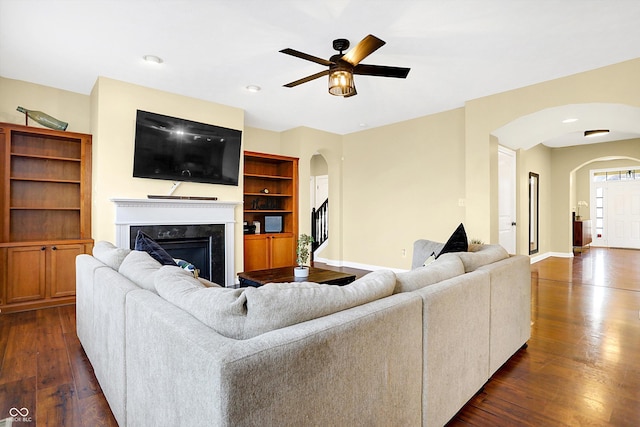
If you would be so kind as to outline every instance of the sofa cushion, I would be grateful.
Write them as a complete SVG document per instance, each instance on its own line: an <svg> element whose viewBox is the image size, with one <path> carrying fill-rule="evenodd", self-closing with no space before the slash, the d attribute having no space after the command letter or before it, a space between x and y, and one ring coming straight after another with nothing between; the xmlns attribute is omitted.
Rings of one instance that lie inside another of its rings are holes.
<svg viewBox="0 0 640 427"><path fill-rule="evenodd" d="M391 295L395 284L395 274L390 271L378 271L370 273L346 286L327 285L308 282L272 283L256 288L252 287L236 289L211 287L206 289L197 279L178 268L166 266L161 268L155 279L156 288L160 296L189 313L222 335L236 339L248 339L270 331L327 315Z"/></svg>
<svg viewBox="0 0 640 427"><path fill-rule="evenodd" d="M117 271L125 258L131 251L130 249L119 248L107 241L99 241L95 243L92 253L94 257L106 265Z"/></svg>
<svg viewBox="0 0 640 427"><path fill-rule="evenodd" d="M222 287L222 286L216 283L210 281L202 277L197 277L197 278L200 282L202 284L206 287L215 287L219 288Z"/></svg>
<svg viewBox="0 0 640 427"><path fill-rule="evenodd" d="M247 337L255 336L270 331L324 316L370 302L391 295L395 286L395 276L393 272L388 270L379 270L370 273L345 286L338 286L306 282L274 283L255 288L251 287L245 291L247 303L247 321L245 327L245 333Z"/></svg>
<svg viewBox="0 0 640 427"><path fill-rule="evenodd" d="M433 241L425 239L419 239L414 242L413 248L412 269L414 269L423 266L428 258L433 255L434 257L438 255L444 246L444 243L438 242Z"/></svg>
<svg viewBox="0 0 640 427"><path fill-rule="evenodd" d="M417 268L409 271L396 274L396 283L394 293L407 292L419 289L465 273L464 265L457 254L450 253L441 256L427 266Z"/></svg>
<svg viewBox="0 0 640 427"><path fill-rule="evenodd" d="M467 237L466 232L462 223L461 223L452 234L449 238L440 252L436 255L436 259L437 258L446 253L457 252L466 252L468 249L468 241Z"/></svg>
<svg viewBox="0 0 640 427"><path fill-rule="evenodd" d="M462 261L466 272L474 271L479 267L499 261L508 258L509 256L508 252L499 244L486 244L484 245L471 245L469 251L456 253Z"/></svg>
<svg viewBox="0 0 640 427"><path fill-rule="evenodd" d="M155 276L162 265L148 254L147 252L134 250L129 253L123 261L119 268L118 272L140 287L151 291L156 292L154 281L155 280Z"/></svg>
<svg viewBox="0 0 640 427"><path fill-rule="evenodd" d="M204 324L226 337L237 339L244 339L244 325L246 318L246 299L244 294L245 288L238 289L218 287L207 287L190 273L176 266L162 266L155 278L155 287L159 295L166 300L187 312Z"/></svg>
<svg viewBox="0 0 640 427"><path fill-rule="evenodd" d="M157 242L140 230L139 229L135 240L135 244L134 248L138 251L144 251L148 253L157 261L163 265L176 265L174 260L169 253L160 246Z"/></svg>

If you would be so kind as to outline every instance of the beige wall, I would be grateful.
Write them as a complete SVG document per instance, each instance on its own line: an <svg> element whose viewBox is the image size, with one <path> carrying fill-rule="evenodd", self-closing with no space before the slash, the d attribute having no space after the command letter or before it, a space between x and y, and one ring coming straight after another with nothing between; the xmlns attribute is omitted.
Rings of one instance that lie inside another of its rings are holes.
<svg viewBox="0 0 640 427"><path fill-rule="evenodd" d="M272 131L249 127L244 128L243 138L244 150L272 154L281 154L281 133Z"/></svg>
<svg viewBox="0 0 640 427"><path fill-rule="evenodd" d="M640 105L640 58L606 67L470 101L465 104L465 151L467 215L465 225L477 231L477 236L486 241L497 242L498 219L496 214L496 195L494 160L497 156L497 145L491 143L491 132L520 117L549 108L571 104L592 103L604 103L623 104L636 107ZM549 235L548 252L571 253L571 226L567 208L570 198L570 185L568 171L565 177L561 161L552 161L552 193L548 210L550 230L539 230ZM522 221L518 227L518 235L527 232ZM552 160L557 156L553 152Z"/></svg>
<svg viewBox="0 0 640 427"><path fill-rule="evenodd" d="M411 266L412 246L415 239L424 238L445 241L458 225L465 220L465 208L459 206L459 199L465 198L464 129L464 109L450 111L344 136L343 189L343 259L351 263L407 269ZM478 231L472 227L467 229L469 237L478 237Z"/></svg>
<svg viewBox="0 0 640 427"><path fill-rule="evenodd" d="M323 156L318 154L313 156L311 160L311 170L310 172L312 176L319 176L328 175L328 165Z"/></svg>
<svg viewBox="0 0 640 427"><path fill-rule="evenodd" d="M25 124L25 115L15 110L18 106L46 113L58 119L68 123L67 131L85 133L91 133L90 101L89 96L22 81L0 77L0 122ZM43 127L33 120L29 120L29 126Z"/></svg>

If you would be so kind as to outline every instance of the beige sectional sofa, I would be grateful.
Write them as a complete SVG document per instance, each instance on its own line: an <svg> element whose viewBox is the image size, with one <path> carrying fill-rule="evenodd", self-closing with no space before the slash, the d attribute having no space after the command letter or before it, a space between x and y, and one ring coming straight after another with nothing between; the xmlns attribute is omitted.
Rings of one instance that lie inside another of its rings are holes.
<svg viewBox="0 0 640 427"><path fill-rule="evenodd" d="M414 269L408 272L375 271L344 287L308 283L270 284L260 288L228 289L197 279L178 267L162 266L144 252L119 249L106 242L95 243L94 256L82 255L77 258L77 332L115 417L120 426L188 425L193 426L295 425L430 426L443 425L477 392L497 369L528 340L530 327L530 277L528 256L509 256L492 245L477 247L474 253L444 254L427 267L420 266L422 240L414 248Z"/></svg>

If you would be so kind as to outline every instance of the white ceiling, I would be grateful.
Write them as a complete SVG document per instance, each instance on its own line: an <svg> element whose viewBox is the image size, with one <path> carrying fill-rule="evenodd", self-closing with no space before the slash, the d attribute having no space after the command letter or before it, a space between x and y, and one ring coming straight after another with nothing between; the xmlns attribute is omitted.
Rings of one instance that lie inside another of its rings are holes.
<svg viewBox="0 0 640 427"><path fill-rule="evenodd" d="M278 131L304 126L344 134L460 107L472 99L640 57L640 0L323 0L122 0L0 0L0 75L89 95L98 75L245 109L245 123L249 126ZM348 38L353 46L367 34L374 34L388 43L362 63L411 67L407 80L355 75L358 96L345 99L328 95L326 77L292 88L285 88L281 85L322 70L322 66L277 52L288 47L327 59L333 54L332 39ZM157 55L165 61L160 65L143 62L142 55ZM263 90L253 94L245 89L247 85L259 85ZM554 144L572 145L576 140L568 136Z"/></svg>

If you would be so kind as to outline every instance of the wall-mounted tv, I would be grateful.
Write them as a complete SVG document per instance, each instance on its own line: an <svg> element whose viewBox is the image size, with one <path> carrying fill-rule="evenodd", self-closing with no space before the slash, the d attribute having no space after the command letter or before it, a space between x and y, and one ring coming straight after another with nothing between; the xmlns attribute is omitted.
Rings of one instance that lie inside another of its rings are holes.
<svg viewBox="0 0 640 427"><path fill-rule="evenodd" d="M241 131L169 116L138 110L136 119L133 177L232 185L238 185L238 179L241 151Z"/></svg>

